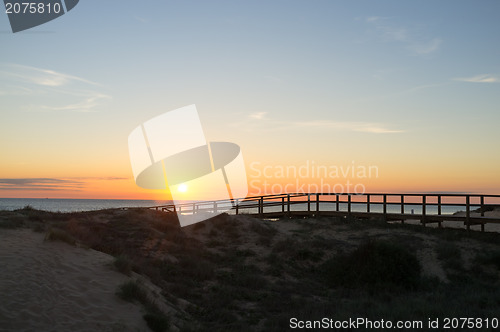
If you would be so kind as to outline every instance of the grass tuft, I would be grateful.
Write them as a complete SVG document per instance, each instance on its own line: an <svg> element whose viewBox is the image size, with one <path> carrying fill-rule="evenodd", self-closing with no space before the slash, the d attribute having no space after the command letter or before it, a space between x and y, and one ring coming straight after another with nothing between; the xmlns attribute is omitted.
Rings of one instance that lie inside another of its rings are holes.
<svg viewBox="0 0 500 332"><path fill-rule="evenodd" d="M76 245L76 241L75 238L65 231L61 229L57 228L50 228L47 232L45 236L45 240L52 241L60 241L65 242L71 245Z"/></svg>
<svg viewBox="0 0 500 332"><path fill-rule="evenodd" d="M130 302L138 301L141 302L145 300L146 296L146 295L139 285L136 281L128 281L119 286L117 293L118 296L124 300Z"/></svg>
<svg viewBox="0 0 500 332"><path fill-rule="evenodd" d="M147 294L141 286L137 281L130 280L120 285L116 293L119 297L126 301L131 302L137 301L143 305L147 312L143 317L147 324L150 329L155 332L161 332L169 330L170 323L168 317L160 311L156 304L149 298Z"/></svg>

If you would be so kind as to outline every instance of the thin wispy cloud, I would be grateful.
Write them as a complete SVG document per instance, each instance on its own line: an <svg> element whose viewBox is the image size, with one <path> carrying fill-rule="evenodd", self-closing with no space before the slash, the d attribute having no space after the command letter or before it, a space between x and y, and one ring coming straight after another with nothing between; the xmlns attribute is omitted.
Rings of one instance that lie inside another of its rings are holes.
<svg viewBox="0 0 500 332"><path fill-rule="evenodd" d="M279 121L264 117L265 112L261 112L257 113L249 114L249 118L257 121L250 121L234 123L232 125L251 131L264 130L281 130L304 129L327 130L361 132L375 134L390 134L403 133L406 131L399 129L393 129L389 125L380 123L364 122L348 122L325 120L303 121Z"/></svg>
<svg viewBox="0 0 500 332"><path fill-rule="evenodd" d="M437 83L425 84L413 87L399 92L394 95L400 94L404 94L416 92L421 90L425 90L430 89L437 88L453 84L452 82L446 82L442 83Z"/></svg>
<svg viewBox="0 0 500 332"><path fill-rule="evenodd" d="M118 177L78 177L74 178L0 178L0 190L21 190L44 191L57 191L66 190L77 191L85 189L88 181L105 181L128 180L128 178Z"/></svg>
<svg viewBox="0 0 500 332"><path fill-rule="evenodd" d="M371 16L373 17L368 17L364 20L366 24L373 28L373 30L381 41L386 42L396 42L401 44L412 53L415 55L428 55L437 51L438 51L443 42L441 38L435 37L422 36L414 29L395 23L392 19L385 17Z"/></svg>
<svg viewBox="0 0 500 332"><path fill-rule="evenodd" d="M138 16L134 16L134 18L135 20L140 22L143 23L149 23L149 20L145 18Z"/></svg>
<svg viewBox="0 0 500 332"><path fill-rule="evenodd" d="M299 127L322 128L343 131L350 131L371 133L378 134L403 133L405 131L401 130L391 129L386 126L382 124L377 123L359 122L346 122L324 121L307 121L303 122L296 122L291 124L295 126Z"/></svg>
<svg viewBox="0 0 500 332"><path fill-rule="evenodd" d="M264 77L267 81L271 83L278 84L283 83L283 79L276 76L270 75L265 75Z"/></svg>
<svg viewBox="0 0 500 332"><path fill-rule="evenodd" d="M375 16L370 16L372 17L368 17L364 20L367 22L375 22L381 20L386 19L385 17Z"/></svg>
<svg viewBox="0 0 500 332"><path fill-rule="evenodd" d="M5 85L1 87L0 88L0 96L6 96L10 95L15 96L27 95L33 92L33 90L31 89L20 86L12 85Z"/></svg>
<svg viewBox="0 0 500 332"><path fill-rule="evenodd" d="M102 100L107 99L111 99L111 97L107 95L99 93L94 93L83 101L73 104L66 105L57 107L58 106L41 106L42 109L56 111L70 111L89 112L93 112L95 108L99 105Z"/></svg>
<svg viewBox="0 0 500 332"><path fill-rule="evenodd" d="M264 119L267 113L268 112L255 112L257 113L253 113L249 115L250 118L260 120Z"/></svg>
<svg viewBox="0 0 500 332"><path fill-rule="evenodd" d="M106 100L112 98L101 90L105 89L98 83L79 77L47 69L33 67L16 64L0 64L0 95L5 96L10 96L29 95L29 98L21 99L17 98L15 102L25 104L21 105L21 109L25 109L37 111L63 111L86 112L96 111L98 107ZM51 104L46 104L49 99Z"/></svg>
<svg viewBox="0 0 500 332"><path fill-rule="evenodd" d="M465 78L456 78L453 80L457 81L475 83L496 83L500 82L500 80L498 77L488 74L482 74L484 75L479 75L471 77Z"/></svg>
<svg viewBox="0 0 500 332"><path fill-rule="evenodd" d="M0 180L0 190L38 190L45 191L68 190L80 190L84 188L84 182L76 180L71 179L49 178L4 178Z"/></svg>
<svg viewBox="0 0 500 332"><path fill-rule="evenodd" d="M5 74L19 79L22 81L43 86L56 87L66 85L73 82L81 82L92 85L100 86L100 84L79 77L58 72L51 70L16 64L10 64L2 66L6 68L1 71Z"/></svg>
<svg viewBox="0 0 500 332"><path fill-rule="evenodd" d="M409 46L409 48L419 55L426 55L434 52L438 50L442 43L442 40L438 38L433 38L432 40L425 42L416 42Z"/></svg>

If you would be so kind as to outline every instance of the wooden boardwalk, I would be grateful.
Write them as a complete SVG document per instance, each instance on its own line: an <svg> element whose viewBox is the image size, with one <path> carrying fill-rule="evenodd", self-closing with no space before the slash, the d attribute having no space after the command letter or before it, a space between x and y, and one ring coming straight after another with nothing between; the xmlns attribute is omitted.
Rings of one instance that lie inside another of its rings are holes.
<svg viewBox="0 0 500 332"><path fill-rule="evenodd" d="M462 223L469 231L472 226L480 226L483 232L487 223L500 223L500 216L490 217L485 215L486 211L491 210L496 206L500 206L500 195L466 194L404 194L382 193L349 194L323 193L292 193L290 194L267 195L250 197L242 199L189 203L155 206L150 208L163 211L190 214L202 212L215 214L223 210L230 213L251 215L262 218L305 217L332 216L350 218L379 218L389 221L399 221L403 223L409 220L418 220L423 225L437 223L440 228L444 221ZM452 213L459 210L465 210L461 216ZM479 211L473 215L473 209Z"/></svg>

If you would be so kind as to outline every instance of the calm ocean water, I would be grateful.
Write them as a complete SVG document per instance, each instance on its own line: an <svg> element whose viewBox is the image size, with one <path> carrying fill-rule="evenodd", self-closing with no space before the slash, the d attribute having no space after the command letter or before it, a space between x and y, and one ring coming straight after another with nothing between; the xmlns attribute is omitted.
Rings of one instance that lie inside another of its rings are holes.
<svg viewBox="0 0 500 332"><path fill-rule="evenodd" d="M28 205L36 209L54 212L73 212L99 210L113 208L138 207L148 207L171 204L171 201L146 200L125 200L103 199L49 199L5 198L0 198L0 210L12 210L21 209ZM452 205L444 205L442 208L442 214L453 214L454 212L466 210L464 207ZM422 212L421 206L405 206L405 213L413 213L418 214ZM366 204L360 203L353 203L351 211L362 212L366 211ZM320 207L321 211L335 210L335 204L321 202ZM307 210L307 202L302 204L296 204L291 206L291 211ZM388 205L388 213L400 213L400 207ZM428 214L437 214L437 207L433 206L428 206L427 211ZM371 212L382 212L382 205L372 205ZM276 212L281 210L281 207L266 207L266 212ZM248 213L257 212L257 208L249 209L245 209L245 202L240 207L241 211L247 210ZM339 203L339 211L347 211L347 204ZM219 204L220 208L229 204ZM211 202L206 206L212 207ZM312 203L312 210L316 206ZM235 211L227 211L231 214Z"/></svg>
<svg viewBox="0 0 500 332"><path fill-rule="evenodd" d="M89 211L113 208L136 207L146 207L169 204L172 202L170 201L140 200L125 200L103 199L52 199L6 198L0 198L0 210L13 210L20 209L28 205L36 209L54 212L68 212Z"/></svg>

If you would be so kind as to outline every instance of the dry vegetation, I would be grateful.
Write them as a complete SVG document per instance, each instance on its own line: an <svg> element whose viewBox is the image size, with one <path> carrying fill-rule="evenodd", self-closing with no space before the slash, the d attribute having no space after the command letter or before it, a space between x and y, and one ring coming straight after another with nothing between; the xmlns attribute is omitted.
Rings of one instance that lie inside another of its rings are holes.
<svg viewBox="0 0 500 332"><path fill-rule="evenodd" d="M500 307L500 234L471 232L455 229L432 229L409 225L394 225L375 220L350 220L330 218L264 221L247 216L231 216L224 214L207 221L184 228L179 227L175 215L142 209L113 210L79 213L49 213L28 209L0 213L0 227L30 227L47 232L47 239L58 239L92 248L115 256L114 268L126 274L137 273L148 278L161 289L161 300L150 301L139 285L123 285L117 294L129 300L137 300L149 308L145 318L153 330L209 331L250 330L280 331L287 328L291 317L308 320L330 317L340 320L355 316L389 320L418 319L445 317L496 317Z"/></svg>

